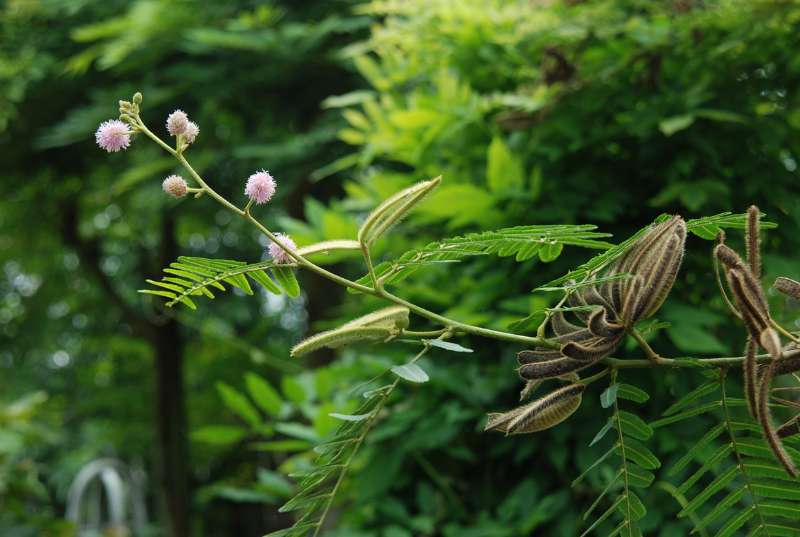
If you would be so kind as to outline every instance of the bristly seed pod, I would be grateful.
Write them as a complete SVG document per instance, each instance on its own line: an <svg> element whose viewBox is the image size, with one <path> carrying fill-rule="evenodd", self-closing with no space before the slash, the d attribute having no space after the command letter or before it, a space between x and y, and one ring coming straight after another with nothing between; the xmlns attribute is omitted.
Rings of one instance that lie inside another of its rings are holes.
<svg viewBox="0 0 800 537"><path fill-rule="evenodd" d="M714 251L715 257L722 263L734 301L751 338L763 347L775 358L779 358L781 354L781 346L779 337L771 325L771 320L768 305L762 289L760 283L753 274L750 267L745 264L735 252L723 244L719 244ZM757 257L753 251L753 260ZM756 240L754 245L758 246Z"/></svg>
<svg viewBox="0 0 800 537"><path fill-rule="evenodd" d="M789 475L796 478L800 475L792 459L785 449L780 437L774 429L772 422L769 406L769 401L772 381L775 371L774 366L776 362L772 362L765 370L760 386L759 393L758 418L762 428L763 434L775 457L781 464Z"/></svg>
<svg viewBox="0 0 800 537"><path fill-rule="evenodd" d="M788 296L797 300L800 300L800 283L792 279L784 277L779 277L774 281L773 287L780 292Z"/></svg>
<svg viewBox="0 0 800 537"><path fill-rule="evenodd" d="M504 413L491 413L484 431L493 430L503 432L507 435L529 433L548 429L564 421L579 408L585 385L581 384L572 384L555 391L529 404Z"/></svg>
<svg viewBox="0 0 800 537"><path fill-rule="evenodd" d="M757 346L752 337L748 337L745 352L745 360L743 364L743 371L744 393L748 410L753 418L758 419L758 403L757 399L758 383L756 354Z"/></svg>
<svg viewBox="0 0 800 537"><path fill-rule="evenodd" d="M747 216L746 241L746 254L750 270L756 279L761 279L761 273L760 238L760 211L755 205L751 205L748 209Z"/></svg>
<svg viewBox="0 0 800 537"><path fill-rule="evenodd" d="M334 348L358 342L378 342L383 341L393 335L393 331L386 327L341 327L336 329L320 333L310 337L300 342L291 349L290 355L294 357L298 357L323 347Z"/></svg>
<svg viewBox="0 0 800 537"><path fill-rule="evenodd" d="M522 379L529 380L557 378L568 373L575 372L593 365L593 362L580 361L565 357L545 361L524 364L517 370Z"/></svg>
<svg viewBox="0 0 800 537"><path fill-rule="evenodd" d="M784 438L800 434L800 416L795 416L785 423L778 428L776 432L779 438Z"/></svg>

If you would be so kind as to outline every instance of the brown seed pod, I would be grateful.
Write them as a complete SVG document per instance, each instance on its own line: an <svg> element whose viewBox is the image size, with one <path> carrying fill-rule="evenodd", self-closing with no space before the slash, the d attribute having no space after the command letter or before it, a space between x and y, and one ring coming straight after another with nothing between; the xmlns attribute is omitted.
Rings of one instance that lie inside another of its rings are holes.
<svg viewBox="0 0 800 537"><path fill-rule="evenodd" d="M555 391L533 402L505 413L491 413L485 430L495 430L509 434L523 434L539 431L550 428L564 421L579 408L585 385L581 384L571 384Z"/></svg>
<svg viewBox="0 0 800 537"><path fill-rule="evenodd" d="M588 327L590 332L596 336L604 338L611 338L619 336L624 331L624 327L619 324L609 322L606 308L601 308L591 314L588 321Z"/></svg>
<svg viewBox="0 0 800 537"><path fill-rule="evenodd" d="M569 342L561 346L561 354L574 360L593 363L609 355L616 347L622 338L622 332L614 338L607 338L587 341L586 343L573 342Z"/></svg>
<svg viewBox="0 0 800 537"><path fill-rule="evenodd" d="M753 418L758 419L758 403L757 399L758 383L756 355L757 346L751 337L748 337L745 352L746 357L743 366L743 372L744 392L748 410Z"/></svg>
<svg viewBox="0 0 800 537"><path fill-rule="evenodd" d="M763 434L776 459L784 468L789 475L796 478L800 475L792 459L785 449L781 440L773 426L769 406L769 401L772 381L775 370L773 361L765 370L759 388L758 415Z"/></svg>
<svg viewBox="0 0 800 537"><path fill-rule="evenodd" d="M594 363L579 361L564 357L561 357L553 360L524 364L517 370L522 379L529 380L557 378L568 373L575 372L590 366Z"/></svg>
<svg viewBox="0 0 800 537"><path fill-rule="evenodd" d="M784 277L779 277L774 281L773 287L780 292L788 296L797 300L800 300L800 283L792 279Z"/></svg>
<svg viewBox="0 0 800 537"><path fill-rule="evenodd" d="M563 311L556 311L550 319L550 326L557 336L564 336L581 330L581 327L571 323L565 317Z"/></svg>
<svg viewBox="0 0 800 537"><path fill-rule="evenodd" d="M784 438L800 434L800 416L795 416L788 421L782 425L777 429L776 433L780 438Z"/></svg>
<svg viewBox="0 0 800 537"><path fill-rule="evenodd" d="M749 267L756 280L761 278L760 234L760 211L755 205L751 205L748 210L747 215L746 241L746 253Z"/></svg>

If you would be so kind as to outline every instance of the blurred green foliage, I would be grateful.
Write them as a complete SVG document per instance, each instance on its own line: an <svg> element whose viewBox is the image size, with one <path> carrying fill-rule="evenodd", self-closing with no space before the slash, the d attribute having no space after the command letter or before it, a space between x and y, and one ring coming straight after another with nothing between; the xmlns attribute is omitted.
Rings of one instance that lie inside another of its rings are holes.
<svg viewBox="0 0 800 537"><path fill-rule="evenodd" d="M152 345L137 334L124 312L161 320L160 302L134 294L179 254L257 261L263 256L256 235L205 200L174 203L160 193L160 178L176 170L174 162L141 139L126 154L104 155L90 138L98 122L115 115L117 100L144 91L144 117L154 129L174 107L187 110L202 130L189 158L224 195L240 201L244 178L256 168L267 167L279 180L278 199L257 215L303 244L329 239L355 239L359 220L382 199L418 180L443 175L443 186L376 247L378 263L452 235L527 224L594 224L620 241L664 211L690 216L742 210L754 202L778 225L765 239L765 281L779 274L798 278L800 207L797 176L800 66L798 57L800 10L793 2L592 0L588 2L499 0L261 3L17 1L2 7L0 67L0 139L6 164L0 199L0 249L4 253L0 298L0 384L5 403L38 389L51 394L38 419L49 440L35 441L33 471L18 465L31 440L12 441L0 473L13 476L0 498L28 506L0 523L0 530L25 526L32 535L57 523L67 486L81 464L104 454L155 461L153 420L151 376ZM334 535L351 537L576 535L583 511L605 485L611 466L571 490L569 483L598 457L590 443L609 415L598 403L602 385L586 391L582 408L565 425L535 435L507 438L480 434L485 413L516 404L515 344L465 337L472 355L435 349L419 363L431 378L425 385L399 384L336 500ZM414 350L396 346L323 351L300 363L287 361L289 348L305 328L326 329L377 307L379 302L348 295L305 273L301 300L223 296L193 312L177 312L186 349L194 528L200 535L257 534L289 525L292 519L274 511L294 490L284 474L308 468L308 446L330 437L337 423L329 414L355 411L361 387L378 386L390 366L407 362ZM530 291L584 262L592 252L566 246L556 259L483 256L418 270L392 290L435 311L466 322L502 329L549 304L551 296ZM744 336L717 294L706 242L692 237L678 283L647 338L667 356L740 354ZM638 414L648 422L702 380L697 374L659 370L621 373L621 380L647 389L651 397ZM681 507L660 487L646 493L645 535L676 537L689 533L689 521L674 518ZM715 421L702 417L675 428L658 428L648 444L668 467ZM65 215L74 215L80 239L96 246L97 270L87 266L65 231ZM788 324L796 321L796 305L772 296L775 317ZM164 221L174 218L175 255L164 260ZM337 258L336 268L354 278L364 275L362 266ZM639 356L630 345L622 355Z"/></svg>

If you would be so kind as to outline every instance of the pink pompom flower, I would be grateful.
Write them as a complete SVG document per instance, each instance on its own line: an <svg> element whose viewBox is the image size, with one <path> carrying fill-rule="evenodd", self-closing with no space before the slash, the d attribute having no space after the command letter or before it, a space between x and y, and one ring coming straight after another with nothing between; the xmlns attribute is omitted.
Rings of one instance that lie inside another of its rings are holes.
<svg viewBox="0 0 800 537"><path fill-rule="evenodd" d="M96 142L99 147L109 152L117 152L128 148L130 144L130 138L131 132L127 124L119 120L107 120L100 124L95 134Z"/></svg>
<svg viewBox="0 0 800 537"><path fill-rule="evenodd" d="M273 261L277 264L282 264L291 263L294 261L287 253L287 252L274 242L271 242L268 247L268 251ZM292 239L286 235L281 233L276 233L275 235L278 241L289 250L294 251L298 248Z"/></svg>
<svg viewBox="0 0 800 537"><path fill-rule="evenodd" d="M199 126L194 122L188 122L185 129L183 133L184 139L186 143L190 144L194 142L196 138L199 133Z"/></svg>
<svg viewBox="0 0 800 537"><path fill-rule="evenodd" d="M188 186L185 180L181 176L175 175L170 175L163 181L162 186L164 192L176 198L180 198L186 195L188 191Z"/></svg>
<svg viewBox="0 0 800 537"><path fill-rule="evenodd" d="M168 117L166 123L167 130L171 136L175 136L185 133L189 123L188 117L186 113L179 109L171 113Z"/></svg>
<svg viewBox="0 0 800 537"><path fill-rule="evenodd" d="M276 190L276 183L273 177L264 169L253 174L248 178L245 189L245 194L253 201L257 204L262 204L268 202L273 196Z"/></svg>

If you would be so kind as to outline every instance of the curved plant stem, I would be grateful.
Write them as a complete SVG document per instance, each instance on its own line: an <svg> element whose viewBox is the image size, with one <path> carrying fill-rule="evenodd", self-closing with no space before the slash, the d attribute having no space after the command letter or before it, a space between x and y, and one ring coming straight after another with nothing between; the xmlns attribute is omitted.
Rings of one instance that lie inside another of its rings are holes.
<svg viewBox="0 0 800 537"><path fill-rule="evenodd" d="M527 336L480 327L450 319L405 300L386 291L379 285L372 269L371 274L376 287L368 287L329 271L317 265L283 245L274 234L250 214L249 206L244 209L238 208L210 187L185 158L182 152L173 149L147 128L141 120L137 118L139 130L154 141L177 159L206 193L215 200L229 210L242 217L259 229L267 238L284 250L288 256L296 262L299 267L307 269L342 286L404 306L418 315L460 332L531 345L535 345L558 349L558 344L545 338Z"/></svg>

